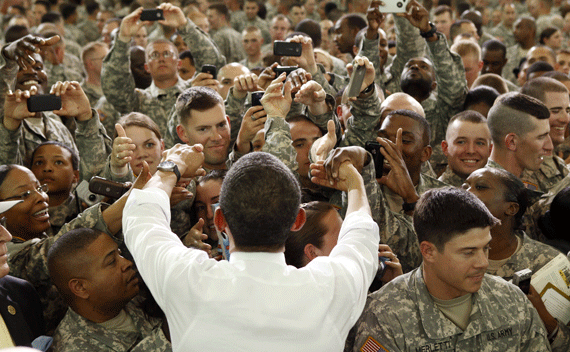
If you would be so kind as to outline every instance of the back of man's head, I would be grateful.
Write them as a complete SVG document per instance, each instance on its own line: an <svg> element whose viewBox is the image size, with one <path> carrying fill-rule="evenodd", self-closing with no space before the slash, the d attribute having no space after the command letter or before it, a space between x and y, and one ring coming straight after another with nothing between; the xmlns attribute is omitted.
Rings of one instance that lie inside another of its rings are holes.
<svg viewBox="0 0 570 352"><path fill-rule="evenodd" d="M301 32L306 34L311 37L313 43L313 47L316 48L320 47L322 41L321 30L319 23L311 19L304 19L297 24L294 29L295 32Z"/></svg>
<svg viewBox="0 0 570 352"><path fill-rule="evenodd" d="M261 152L254 152L241 157L229 170L222 185L219 202L221 209L234 240L235 246L241 250L258 251L272 251L277 250L283 246L299 212L301 194L299 182L289 169L279 160L270 154Z"/></svg>
<svg viewBox="0 0 570 352"><path fill-rule="evenodd" d="M50 275L52 281L56 286L63 299L70 306L74 308L75 296L68 286L68 282L74 278L82 277L84 272L88 269L89 263L82 254L84 250L101 236L106 234L87 228L78 228L68 232L55 241L48 251L47 258L47 262Z"/></svg>
<svg viewBox="0 0 570 352"><path fill-rule="evenodd" d="M527 81L521 90L521 93L528 95L541 101L546 103L546 93L550 92L563 93L568 94L568 89L561 83L555 79L546 77L538 77L531 80Z"/></svg>
<svg viewBox="0 0 570 352"><path fill-rule="evenodd" d="M512 133L522 136L535 128L534 119L548 119L550 115L548 108L539 100L524 94L515 92L502 95L496 100L487 117L489 127L495 148L502 148L504 139L507 134Z"/></svg>
<svg viewBox="0 0 570 352"><path fill-rule="evenodd" d="M413 217L413 225L417 235L419 243L426 241L435 245L439 252L443 252L446 243L455 237L461 235L474 228L481 228L492 227L499 223L499 220L494 217L480 200L474 195L462 189L453 187L445 187L447 188L431 189L422 194L416 206Z"/></svg>
<svg viewBox="0 0 570 352"><path fill-rule="evenodd" d="M223 99L217 92L210 88L201 86L189 88L182 92L177 99L175 107L181 125L185 125L187 120L191 117L191 110L204 111L208 110L219 104L223 105Z"/></svg>

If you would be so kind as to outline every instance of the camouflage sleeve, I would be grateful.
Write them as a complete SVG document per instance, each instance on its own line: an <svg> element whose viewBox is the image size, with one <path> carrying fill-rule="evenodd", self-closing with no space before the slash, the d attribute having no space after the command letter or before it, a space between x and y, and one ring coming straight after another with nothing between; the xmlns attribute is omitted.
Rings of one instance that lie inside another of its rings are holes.
<svg viewBox="0 0 570 352"><path fill-rule="evenodd" d="M295 172L298 170L298 165L296 159L296 151L292 144L289 125L283 118L271 116L268 116L265 125L265 143L262 149L262 151L270 153L278 158L291 170Z"/></svg>
<svg viewBox="0 0 570 352"><path fill-rule="evenodd" d="M362 44L362 46L358 55L361 56L367 57L374 67L376 76L374 83L381 84L382 80L383 68L380 68L379 45L379 36L375 39L367 39L365 35Z"/></svg>
<svg viewBox="0 0 570 352"><path fill-rule="evenodd" d="M352 351L357 352L362 351L365 345L371 350L375 350L382 351L382 347L386 351L394 352L395 351L405 351L405 332L398 328L402 327L398 323L398 318L391 308L377 299L369 296L363 313L356 324L357 330L354 345Z"/></svg>
<svg viewBox="0 0 570 352"><path fill-rule="evenodd" d="M439 115L448 119L456 113L462 110L468 88L465 76L465 71L461 57L457 54L450 51L447 44L444 34L437 33L439 39L433 42L428 42L429 53L433 63L437 78L438 105L445 112ZM445 121L445 130L448 121Z"/></svg>
<svg viewBox="0 0 570 352"><path fill-rule="evenodd" d="M322 86L326 93L332 95L333 97L337 95L338 90L333 87L327 80L325 76L326 72L325 67L321 64L317 64L317 71L316 73L312 75L312 79L318 83Z"/></svg>
<svg viewBox="0 0 570 352"><path fill-rule="evenodd" d="M328 121L332 119L334 121L337 132L337 136L339 136L341 132L341 128L340 123L336 114L335 107L336 104L333 96L327 93L325 100L329 108L329 111L325 113L319 115L315 115L311 113L308 107L304 107L304 112L302 113L310 119L313 123L317 125L323 134L327 134L327 127Z"/></svg>
<svg viewBox="0 0 570 352"><path fill-rule="evenodd" d="M112 152L112 141L106 133L105 129L101 123L98 114L96 110L92 109L93 116L90 120L84 121L77 121L77 128L75 133L76 143L80 157L80 180L90 180L91 177L100 173L105 167L108 155Z"/></svg>
<svg viewBox="0 0 570 352"><path fill-rule="evenodd" d="M520 303L526 307L523 308L526 312L525 316L516 317L522 321L526 330L522 334L521 339L520 352L551 351L551 347L547 337L547 333L543 323L538 313L531 303L529 299L525 299ZM564 352L568 350L566 345Z"/></svg>
<svg viewBox="0 0 570 352"><path fill-rule="evenodd" d="M570 347L570 328L566 325L559 321L558 322L558 331L556 336L552 342L551 347L553 352L567 352Z"/></svg>
<svg viewBox="0 0 570 352"><path fill-rule="evenodd" d="M0 96L5 97L8 91L15 89L15 84L17 73L19 69L18 65L15 61L6 59L1 53L0 58L1 63L0 74L1 79L0 82ZM2 111L2 117L3 115L4 104L0 104L0 111Z"/></svg>
<svg viewBox="0 0 570 352"><path fill-rule="evenodd" d="M133 182L137 178L132 174L132 170L129 165L128 167L128 171L125 176L120 176L115 174L111 171L110 162L110 155L109 155L106 160L103 170L97 175L108 180L110 180L123 183L126 182Z"/></svg>
<svg viewBox="0 0 570 352"><path fill-rule="evenodd" d="M230 145L233 145L237 139L238 134L241 127L241 123L244 115L247 110L251 105L249 98L248 100L249 93L244 98L240 99L236 98L233 94L233 87L230 87L227 97L224 103L225 104L226 114L230 117L231 135Z"/></svg>
<svg viewBox="0 0 570 352"><path fill-rule="evenodd" d="M192 55L194 58L195 66L198 70L205 64L215 65L218 69L218 70L226 64L225 58L214 43L206 33L205 33L189 19L187 19L187 23L185 27L177 29L178 30L184 41L191 49Z"/></svg>
<svg viewBox="0 0 570 352"><path fill-rule="evenodd" d="M3 123L0 122L0 165L11 164L18 164L23 165L23 158L20 150L24 143L22 136L22 124L14 131L10 131L4 127Z"/></svg>
<svg viewBox="0 0 570 352"><path fill-rule="evenodd" d="M388 86L384 88L392 93L401 91L400 84L400 78L405 65L411 58L423 56L425 52L426 42L419 34L419 30L415 27L405 18L394 16L397 42L396 44L397 52L389 68L388 69L392 77Z"/></svg>
<svg viewBox="0 0 570 352"><path fill-rule="evenodd" d="M130 44L123 42L117 38L114 42L109 54L104 58L101 74L101 84L104 95L107 99L119 113L124 114L135 111L140 104L140 98L139 94L143 94L136 90L134 79L130 71L130 58L128 50Z"/></svg>
<svg viewBox="0 0 570 352"><path fill-rule="evenodd" d="M364 147L366 142L375 140L376 134L374 128L378 123L381 109L380 107L381 103L376 92L376 86L369 96L352 102L352 106L351 110L352 116L348 119L345 133L341 142L341 146L348 146L352 145Z"/></svg>

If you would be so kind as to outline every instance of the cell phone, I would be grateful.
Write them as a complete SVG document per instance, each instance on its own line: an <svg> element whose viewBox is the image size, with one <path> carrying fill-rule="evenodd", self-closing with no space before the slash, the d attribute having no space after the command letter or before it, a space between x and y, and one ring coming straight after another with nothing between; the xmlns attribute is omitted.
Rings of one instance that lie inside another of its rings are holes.
<svg viewBox="0 0 570 352"><path fill-rule="evenodd" d="M346 89L347 91L347 95L349 98L354 97L358 97L361 91L362 84L366 73L366 69L364 65L354 65L352 74L348 85Z"/></svg>
<svg viewBox="0 0 570 352"><path fill-rule="evenodd" d="M216 66L207 64L202 66L201 71L202 72L211 74L213 77L213 79L217 79L217 72Z"/></svg>
<svg viewBox="0 0 570 352"><path fill-rule="evenodd" d="M261 101L260 101L263 96L265 92L263 91L255 91L257 92L252 92L251 96L252 106L260 106L262 105Z"/></svg>
<svg viewBox="0 0 570 352"><path fill-rule="evenodd" d="M29 112L36 112L47 111L60 110L62 106L61 96L59 96L48 94L43 95L34 95L27 99L27 107Z"/></svg>
<svg viewBox="0 0 570 352"><path fill-rule="evenodd" d="M144 9L141 14L140 19L140 21L152 21L165 20L164 16L163 11L162 9Z"/></svg>
<svg viewBox="0 0 570 352"><path fill-rule="evenodd" d="M297 66L277 66L274 70L275 74L276 72L276 77L280 76L283 72L285 72L287 76L298 68Z"/></svg>
<svg viewBox="0 0 570 352"><path fill-rule="evenodd" d="M383 175L384 156L382 154L380 150L383 147L377 142L366 142L365 145L365 150L371 153L372 157L373 162L374 161L376 176L378 178L382 177Z"/></svg>
<svg viewBox="0 0 570 352"><path fill-rule="evenodd" d="M94 193L89 190L89 184L90 183L85 180L83 180L76 188L76 192L81 201L83 202L89 207L96 204L101 202L102 201L104 197L100 195L98 195Z"/></svg>
<svg viewBox="0 0 570 352"><path fill-rule="evenodd" d="M520 288L522 292L526 295L529 293L530 289L530 283L532 275L533 274L532 270L527 268L516 272L513 275L512 283Z"/></svg>
<svg viewBox="0 0 570 352"><path fill-rule="evenodd" d="M89 182L89 190L93 193L103 195L110 198L115 199L119 198L131 188L123 183L118 182L109 180L97 176L93 176Z"/></svg>
<svg viewBox="0 0 570 352"><path fill-rule="evenodd" d="M279 56L301 56L302 52L302 44L298 43L282 41L274 41L273 52L274 50L274 55Z"/></svg>
<svg viewBox="0 0 570 352"><path fill-rule="evenodd" d="M405 13L408 0L383 0L384 4L384 6L379 6L379 10L383 13Z"/></svg>

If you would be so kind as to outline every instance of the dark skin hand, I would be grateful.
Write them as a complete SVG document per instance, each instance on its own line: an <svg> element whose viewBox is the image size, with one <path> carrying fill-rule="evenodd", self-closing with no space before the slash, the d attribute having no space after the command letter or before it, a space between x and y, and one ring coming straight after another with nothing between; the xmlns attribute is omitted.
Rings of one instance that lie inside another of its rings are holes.
<svg viewBox="0 0 570 352"><path fill-rule="evenodd" d="M385 19L385 15L380 11L379 7L384 5L383 1L373 0L368 8L366 16L368 24L366 38L370 40L378 39L378 30L381 25Z"/></svg>
<svg viewBox="0 0 570 352"><path fill-rule="evenodd" d="M31 35L28 35L20 39L11 43L2 49L2 54L9 60L16 61L23 70L27 69L27 65L34 65L35 61L31 54L36 53L40 53L42 49L57 43L61 38L58 36L54 36L47 39Z"/></svg>

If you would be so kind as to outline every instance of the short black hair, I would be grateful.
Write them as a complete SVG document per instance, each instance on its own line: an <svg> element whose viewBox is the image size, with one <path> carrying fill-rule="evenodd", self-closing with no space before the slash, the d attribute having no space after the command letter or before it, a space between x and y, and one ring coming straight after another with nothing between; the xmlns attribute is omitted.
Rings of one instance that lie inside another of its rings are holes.
<svg viewBox="0 0 570 352"><path fill-rule="evenodd" d="M428 146L430 142L431 134L431 129L429 123L426 118L415 112L410 110L404 109L399 109L390 112L384 119L384 121L388 118L394 115L398 115L408 117L418 122L422 129L422 134L423 142L424 146Z"/></svg>
<svg viewBox="0 0 570 352"><path fill-rule="evenodd" d="M6 43L10 43L15 41L29 34L30 34L29 30L26 26L20 25L14 25L7 28L5 33L4 35L5 41Z"/></svg>
<svg viewBox="0 0 570 352"><path fill-rule="evenodd" d="M498 51L502 52L503 56L503 58L506 58L506 53L507 49L505 45L501 42L495 39L491 39L484 42L482 46L482 52L483 50L490 51Z"/></svg>
<svg viewBox="0 0 570 352"><path fill-rule="evenodd" d="M320 47L322 40L320 27L319 23L312 19L304 19L297 24L294 29L295 32L301 32L307 34L312 39L313 43L313 47L316 48Z"/></svg>
<svg viewBox="0 0 570 352"><path fill-rule="evenodd" d="M413 226L418 238L419 243L426 241L435 245L439 252L444 251L445 244L457 236L465 233L474 228L494 227L500 221L494 217L482 202L474 195L462 189L454 187L445 187L443 188L431 189L423 193L417 203L413 216Z"/></svg>
<svg viewBox="0 0 570 352"><path fill-rule="evenodd" d="M75 13L77 13L77 6L73 4L67 3L63 3L59 6L60 12L64 20L67 19Z"/></svg>
<svg viewBox="0 0 570 352"><path fill-rule="evenodd" d="M3 183L9 172L16 168L19 165L13 164L7 164L3 165L0 165L0 188Z"/></svg>
<svg viewBox="0 0 570 352"><path fill-rule="evenodd" d="M353 30L356 29L359 31L364 28L367 27L367 23L365 19L361 15L357 14L347 14L342 16L339 20L340 21L346 21L347 24L349 28Z"/></svg>
<svg viewBox="0 0 570 352"><path fill-rule="evenodd" d="M54 145L62 148L68 151L71 155L72 168L76 171L79 170L80 160L80 159L77 153L71 148L69 146L62 143L58 141L47 141L38 145L33 151L31 157L31 162L33 162L35 155L35 154L40 147L47 145Z"/></svg>
<svg viewBox="0 0 570 352"><path fill-rule="evenodd" d="M228 21L230 20L230 13L228 8L225 4L221 3L213 3L215 4L211 4L208 8L209 9L217 11L219 14L224 16L227 22Z"/></svg>
<svg viewBox="0 0 570 352"><path fill-rule="evenodd" d="M185 59L189 59L191 64L194 65L194 59L192 54L190 50L186 50L179 54L179 59L181 60Z"/></svg>
<svg viewBox="0 0 570 352"><path fill-rule="evenodd" d="M291 171L278 159L270 154L262 152L254 152L241 157L228 171L222 185L219 202L221 210L231 232L236 246L243 250L277 250L284 245L290 230L295 221L299 211L301 196L300 184Z"/></svg>
<svg viewBox="0 0 570 352"><path fill-rule="evenodd" d="M469 90L465 99L464 108L466 110L471 106L482 102L486 104L490 107L492 107L496 99L500 96L499 92L495 89L489 86L481 85Z"/></svg>
<svg viewBox="0 0 570 352"><path fill-rule="evenodd" d="M532 73L537 72L547 72L554 71L554 68L548 63L544 61L536 61L529 66L526 71L527 79Z"/></svg>
<svg viewBox="0 0 570 352"><path fill-rule="evenodd" d="M61 21L62 19L62 15L56 12L50 11L42 16L41 19L41 23L56 23Z"/></svg>

